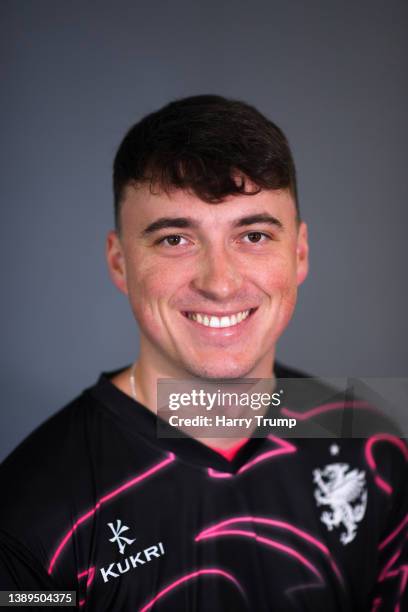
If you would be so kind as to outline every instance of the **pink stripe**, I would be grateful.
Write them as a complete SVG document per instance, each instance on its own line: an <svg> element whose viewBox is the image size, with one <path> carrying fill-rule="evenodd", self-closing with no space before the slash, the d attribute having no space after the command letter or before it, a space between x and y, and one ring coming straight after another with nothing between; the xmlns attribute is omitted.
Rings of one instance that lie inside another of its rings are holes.
<svg viewBox="0 0 408 612"><path fill-rule="evenodd" d="M123 485L109 493L100 499L93 508L80 517L73 525L71 529L66 534L58 546L51 560L48 570L49 576L52 572L56 562L65 546L79 526L92 516L93 516L100 506L124 491L134 486L165 467L169 464L174 461L175 457L174 453L169 453L168 458L127 482Z"/></svg>
<svg viewBox="0 0 408 612"><path fill-rule="evenodd" d="M386 441L394 445L401 451L404 456L405 460L408 460L408 449L405 443L399 438L391 434L385 433L379 433L370 437L365 444L365 454L366 460L370 468L376 473L377 467L373 453L373 446L378 442ZM408 567L403 565L392 570L390 569L400 556L402 550L397 550L385 565L379 576L378 581L380 582L388 578L396 577L401 573L401 579L399 587L399 598L401 598L406 586L408 575L407 573ZM389 543L395 539L405 526L408 519L408 515L406 515L399 525L380 543L378 549L382 551ZM388 494L392 494L393 487L377 474L374 479L376 484L384 491ZM380 598L374 601L372 612L376 612L382 602ZM400 602L398 600L393 612L400 612ZM378 607L374 607L378 600Z"/></svg>
<svg viewBox="0 0 408 612"><path fill-rule="evenodd" d="M400 596L402 595L405 590L408 580L408 565L404 565L399 569L403 571L403 575L400 587Z"/></svg>
<svg viewBox="0 0 408 612"><path fill-rule="evenodd" d="M369 437L365 444L365 457L370 469L376 472L377 468L373 453L373 446L379 442L388 442L394 445L403 454L406 461L408 460L408 446L398 437L388 433L379 433ZM392 486L388 483L380 476L376 473L375 479L376 485L388 494L391 494L393 490Z"/></svg>
<svg viewBox="0 0 408 612"><path fill-rule="evenodd" d="M266 544L277 549L287 553L290 556L292 556L298 560L307 567L324 583L322 576L315 566L311 563L302 555L294 549L281 543L271 539L256 535L256 540Z"/></svg>
<svg viewBox="0 0 408 612"><path fill-rule="evenodd" d="M92 583L95 575L95 566L93 566L88 569L82 572L77 575L77 579L79 580L87 576L88 576L88 578L86 584L86 589L88 590ZM79 606L81 607L86 604L86 599L81 599L79 602Z"/></svg>
<svg viewBox="0 0 408 612"><path fill-rule="evenodd" d="M373 601L371 612L377 612L379 609L382 603L382 599L378 597Z"/></svg>
<svg viewBox="0 0 408 612"><path fill-rule="evenodd" d="M287 522L262 517L250 516L245 516L241 517L233 517L220 522L202 531L196 536L195 541L199 541L206 538L211 537L215 534L219 533L225 527L233 524L246 523L261 524L280 528L289 531L293 533L302 539L307 541L320 550L329 558L331 566L341 583L343 583L343 579L341 573L332 557L328 548L319 540L305 531Z"/></svg>
<svg viewBox="0 0 408 612"><path fill-rule="evenodd" d="M385 441L395 445L402 453L406 461L408 461L408 449L407 445L403 441L403 440L391 434L385 433L377 433L369 438L366 442L365 450L367 462L372 469L376 469L376 464L373 455L372 449L373 445L378 442Z"/></svg>
<svg viewBox="0 0 408 612"><path fill-rule="evenodd" d="M232 474L225 472L220 472L212 468L208 468L207 472L210 477L215 478L231 478L232 476Z"/></svg>
<svg viewBox="0 0 408 612"><path fill-rule="evenodd" d="M408 581L408 565L404 564L397 566L393 566L399 558L401 554L401 549L398 549L391 557L385 565L378 578L378 582L382 582L382 581L390 578L394 578L400 575L400 581L398 595L398 601L396 605L395 610L400 610L400 601L405 591L406 586Z"/></svg>
<svg viewBox="0 0 408 612"><path fill-rule="evenodd" d="M285 590L285 594L291 597L293 593L299 590L309 589L313 588L317 588L321 589L323 584L319 581L320 582L314 583L299 584Z"/></svg>
<svg viewBox="0 0 408 612"><path fill-rule="evenodd" d="M383 490L386 494L391 495L392 491L393 490L391 486L379 476L376 476L374 479L377 486Z"/></svg>
<svg viewBox="0 0 408 612"><path fill-rule="evenodd" d="M255 466L258 463L277 456L286 454L295 453L297 450L296 446L276 436L268 435L268 439L276 443L280 447L266 452L256 457L251 461L244 465L238 470L238 474L240 474Z"/></svg>
<svg viewBox="0 0 408 612"><path fill-rule="evenodd" d="M387 546L400 532L405 526L408 522L408 513L401 522L380 544L378 548L381 550Z"/></svg>
<svg viewBox="0 0 408 612"><path fill-rule="evenodd" d="M304 565L323 582L322 576L315 566L309 562L306 558L294 549L274 540L260 536L253 532L241 530L220 530L206 535L205 538L216 538L222 536L236 535L255 539L257 541L279 550L295 558Z"/></svg>
<svg viewBox="0 0 408 612"><path fill-rule="evenodd" d="M208 568L195 571L180 578L175 581L166 587L161 591L138 612L146 612L151 609L156 602L168 593L182 584L188 581L196 578L202 575L218 575L223 577L235 584L242 594L244 594L243 590L239 583L232 575L225 571L215 568Z"/></svg>
<svg viewBox="0 0 408 612"><path fill-rule="evenodd" d="M392 566L399 557L401 553L401 550L397 550L395 554L388 560L381 572L378 579L379 582L383 581L385 578L394 576L396 571L392 572L389 571ZM397 574L399 573L399 569L396 573Z"/></svg>
<svg viewBox="0 0 408 612"><path fill-rule="evenodd" d="M202 531L194 540L198 541L207 535L232 524L249 522L256 524L264 524L269 526L278 527L289 531L308 541L318 548L327 555L330 555L328 548L320 541L306 532L289 523L283 521L261 517L251 516L245 516L241 517L232 517Z"/></svg>
<svg viewBox="0 0 408 612"><path fill-rule="evenodd" d="M268 440L272 441L279 447L261 454L241 467L236 474L241 474L253 467L258 463L277 456L296 452L297 450L296 446L277 436L267 435ZM215 478L229 478L233 476L233 474L217 471L212 468L208 468L207 472L210 477Z"/></svg>
<svg viewBox="0 0 408 612"><path fill-rule="evenodd" d="M372 405L365 401L346 401L342 402L333 402L324 404L305 411L306 412L298 412L293 410L289 408L283 407L280 412L286 416L292 416L297 418L297 420L303 421L318 415L331 411L346 408L365 408L370 409L375 411L376 410Z"/></svg>
<svg viewBox="0 0 408 612"><path fill-rule="evenodd" d="M78 580L84 577L88 576L88 579L86 583L87 588L89 588L92 583L94 579L95 573L95 566L93 566L88 569L77 575Z"/></svg>

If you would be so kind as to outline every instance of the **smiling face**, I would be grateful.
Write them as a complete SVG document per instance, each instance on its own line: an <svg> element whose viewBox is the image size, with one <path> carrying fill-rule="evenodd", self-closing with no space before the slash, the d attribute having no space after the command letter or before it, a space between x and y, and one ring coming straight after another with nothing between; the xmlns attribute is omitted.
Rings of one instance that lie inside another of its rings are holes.
<svg viewBox="0 0 408 612"><path fill-rule="evenodd" d="M294 200L288 190L262 191L256 195L229 196L220 204L209 204L184 191L151 193L148 186L128 187L121 211L121 235L111 231L107 240L107 258L112 280L119 289L127 295L141 334L139 362L147 364L161 375L182 378L191 375L206 378L271 377L276 343L289 321L295 307L298 285L306 278L308 267L307 225L297 222Z"/></svg>

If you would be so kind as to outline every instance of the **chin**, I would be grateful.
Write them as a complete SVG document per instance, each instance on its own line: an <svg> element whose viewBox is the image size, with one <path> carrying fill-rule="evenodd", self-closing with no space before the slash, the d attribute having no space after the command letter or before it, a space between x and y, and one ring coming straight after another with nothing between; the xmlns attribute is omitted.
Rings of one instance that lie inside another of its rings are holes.
<svg viewBox="0 0 408 612"><path fill-rule="evenodd" d="M253 366L249 364L228 364L224 362L219 364L197 365L197 367L190 365L189 369L192 374L197 377L210 380L211 379L238 379L248 377L253 368Z"/></svg>

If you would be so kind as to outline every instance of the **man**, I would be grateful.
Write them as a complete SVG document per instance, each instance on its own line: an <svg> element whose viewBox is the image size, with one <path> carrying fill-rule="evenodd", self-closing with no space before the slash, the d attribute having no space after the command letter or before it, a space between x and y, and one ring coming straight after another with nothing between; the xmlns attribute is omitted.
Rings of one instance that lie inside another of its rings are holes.
<svg viewBox="0 0 408 612"><path fill-rule="evenodd" d="M407 449L400 437L386 431L372 432L367 439L286 439L278 435L221 437L185 436L166 438L156 436L158 379L237 380L301 378L300 374L275 363L276 343L293 315L298 289L308 274L307 226L299 217L294 162L284 133L250 105L216 96L198 96L173 102L134 125L120 145L114 164L115 228L107 237L107 260L113 283L126 294L140 330L140 353L134 365L99 376L100 380L31 435L3 464L0 481L8 499L1 509L0 580L1 589L76 589L80 606L90 610L186 611L355 610L403 610L408 563L403 551L407 503L406 469ZM285 407L302 420L325 419L339 404L314 405L308 412L303 401Z"/></svg>

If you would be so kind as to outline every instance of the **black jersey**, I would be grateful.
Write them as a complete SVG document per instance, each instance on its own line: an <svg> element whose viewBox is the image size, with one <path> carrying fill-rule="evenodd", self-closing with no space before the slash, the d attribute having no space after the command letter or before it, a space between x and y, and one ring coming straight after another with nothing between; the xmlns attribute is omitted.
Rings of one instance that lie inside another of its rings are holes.
<svg viewBox="0 0 408 612"><path fill-rule="evenodd" d="M13 589L35 590L56 589L77 590L80 609L98 612L173 612L370 611L407 611L408 560L406 547L407 519L407 446L401 438L386 431L375 431L367 439L285 439L271 434L264 438L251 438L230 461L187 435L180 439L157 438L155 415L115 387L105 372L96 383L30 435L4 462L0 470L1 501L0 518L0 590ZM294 377L295 372L277 366L277 377Z"/></svg>

